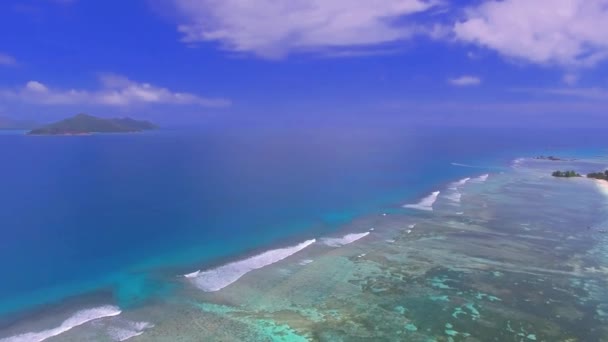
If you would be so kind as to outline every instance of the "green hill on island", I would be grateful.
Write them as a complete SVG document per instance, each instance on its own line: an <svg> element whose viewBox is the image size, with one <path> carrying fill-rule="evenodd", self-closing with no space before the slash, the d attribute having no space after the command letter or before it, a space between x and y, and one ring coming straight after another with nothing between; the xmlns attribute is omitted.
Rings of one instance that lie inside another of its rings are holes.
<svg viewBox="0 0 608 342"><path fill-rule="evenodd" d="M139 132L147 130L152 130L159 127L148 121L141 121L126 117L124 118L115 118L105 119L86 114L78 114L78 115L44 126L34 129L27 134L32 135L65 135L78 134L101 133L122 133Z"/></svg>

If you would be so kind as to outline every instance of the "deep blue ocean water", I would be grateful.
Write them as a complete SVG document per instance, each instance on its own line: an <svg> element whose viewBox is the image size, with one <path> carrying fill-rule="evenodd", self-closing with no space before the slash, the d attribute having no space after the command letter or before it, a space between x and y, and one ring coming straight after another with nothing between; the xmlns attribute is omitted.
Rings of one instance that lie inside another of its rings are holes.
<svg viewBox="0 0 608 342"><path fill-rule="evenodd" d="M369 127L264 129L251 131L245 128L168 129L142 134L42 137L26 136L18 132L0 132L0 271L0 316L31 309L76 295L103 289L110 289L119 305L135 305L149 297L170 291L153 280L160 269L189 269L191 265L219 263L244 253L270 246L328 234L353 217L415 201L446 182L489 171L498 171L516 157L550 153L557 150L584 150L588 153L602 153L602 131L579 132L574 137L570 131L519 129L515 130L442 128Z"/></svg>

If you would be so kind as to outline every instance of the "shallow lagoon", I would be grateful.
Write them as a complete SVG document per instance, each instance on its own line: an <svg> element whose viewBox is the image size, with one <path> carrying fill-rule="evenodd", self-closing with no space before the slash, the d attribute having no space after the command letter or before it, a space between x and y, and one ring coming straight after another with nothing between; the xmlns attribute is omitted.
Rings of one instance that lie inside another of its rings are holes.
<svg viewBox="0 0 608 342"><path fill-rule="evenodd" d="M597 229L607 226L608 200L594 181L586 179L558 179L548 176L553 169L605 167L606 161L591 159L583 161L562 162L519 160L510 169L483 177L472 170L471 179L455 182L441 189L430 211L396 206L381 213L358 218L345 225L334 237L370 232L341 243L319 237L315 243L276 263L250 271L231 284L216 292L201 292L192 280L175 274L166 277L165 281L178 289L172 295L123 312L120 316L103 318L81 325L53 339L60 341L88 340L111 341L134 336L129 341L192 341L211 340L234 341L396 341L602 341L608 339L608 246L608 236ZM13 331L32 331L32 321L25 326L12 326Z"/></svg>

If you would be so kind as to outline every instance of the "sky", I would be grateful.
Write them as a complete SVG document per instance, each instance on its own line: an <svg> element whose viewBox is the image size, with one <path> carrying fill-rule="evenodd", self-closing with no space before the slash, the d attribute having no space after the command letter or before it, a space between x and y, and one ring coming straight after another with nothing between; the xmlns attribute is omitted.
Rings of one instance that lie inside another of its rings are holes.
<svg viewBox="0 0 608 342"><path fill-rule="evenodd" d="M149 119L162 123L201 123L228 118L244 123L278 121L397 121L428 124L473 125L521 125L602 126L608 113L608 0L192 0L140 0L118 1L55 0L4 0L0 2L0 116L48 122L81 112L102 116L130 116Z"/></svg>

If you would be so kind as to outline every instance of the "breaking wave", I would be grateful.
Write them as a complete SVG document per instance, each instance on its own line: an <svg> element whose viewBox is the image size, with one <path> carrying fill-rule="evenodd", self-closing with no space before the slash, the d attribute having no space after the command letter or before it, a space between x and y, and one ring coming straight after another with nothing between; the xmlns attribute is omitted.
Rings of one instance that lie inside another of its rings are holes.
<svg viewBox="0 0 608 342"><path fill-rule="evenodd" d="M122 313L118 307L108 305L79 311L61 323L58 327L38 332L31 332L0 339L0 342L40 342L52 337L57 336L85 323L102 318L116 316Z"/></svg>
<svg viewBox="0 0 608 342"><path fill-rule="evenodd" d="M451 201L453 202L457 202L457 203L461 201L462 194L460 193L459 189L464 186L467 182L471 180L472 179L468 177L460 180L456 182L451 183L449 187L448 188L448 194L444 196Z"/></svg>
<svg viewBox="0 0 608 342"><path fill-rule="evenodd" d="M332 247L338 247L349 244L358 240L370 234L370 232L366 232L364 233L356 233L348 234L340 238L323 238L322 241L325 245Z"/></svg>
<svg viewBox="0 0 608 342"><path fill-rule="evenodd" d="M224 265L217 268L206 271L198 271L183 275L187 278L198 288L206 292L211 292L218 291L235 282L249 272L272 264L282 260L302 250L316 242L316 239L306 241L294 246L267 251L261 254L249 258Z"/></svg>
<svg viewBox="0 0 608 342"><path fill-rule="evenodd" d="M440 193L440 191L435 191L428 196L422 199L419 203L415 204L409 204L402 206L405 208L415 209L419 210L432 211L433 209L433 205L437 199Z"/></svg>
<svg viewBox="0 0 608 342"><path fill-rule="evenodd" d="M485 174L478 177L472 179L471 181L477 183L482 183L486 181L489 177L489 174Z"/></svg>
<svg viewBox="0 0 608 342"><path fill-rule="evenodd" d="M114 341L125 341L129 339L143 334L146 330L154 327L154 325L148 322L144 322L124 321L123 326L117 327L110 327L107 332Z"/></svg>
<svg viewBox="0 0 608 342"><path fill-rule="evenodd" d="M460 187L465 185L471 178L469 177L465 178L464 178L454 183L453 184L454 187Z"/></svg>
<svg viewBox="0 0 608 342"><path fill-rule="evenodd" d="M454 202L460 202L461 200L462 194L457 191L454 192L445 196L448 199Z"/></svg>

